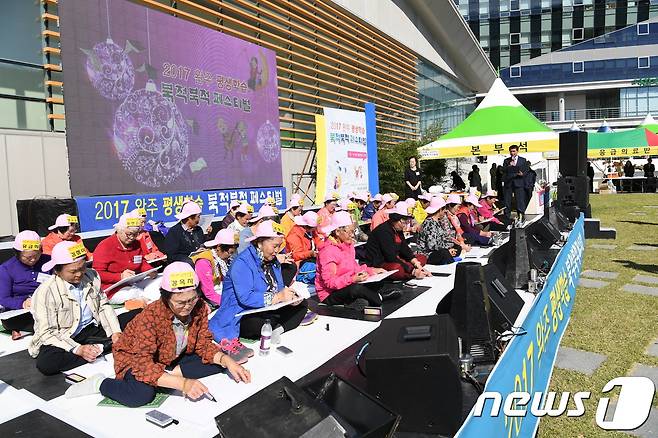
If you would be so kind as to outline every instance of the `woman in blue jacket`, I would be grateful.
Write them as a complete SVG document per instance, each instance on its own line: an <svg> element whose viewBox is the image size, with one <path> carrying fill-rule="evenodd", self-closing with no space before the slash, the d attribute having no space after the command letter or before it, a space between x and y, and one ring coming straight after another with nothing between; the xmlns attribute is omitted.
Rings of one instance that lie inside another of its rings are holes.
<svg viewBox="0 0 658 438"><path fill-rule="evenodd" d="M282 226L268 219L257 226L252 237L246 239L251 243L248 248L241 252L233 262L223 283L221 306L210 321L209 326L216 341L221 345L230 342L236 343L239 337L258 339L265 320L269 320L275 332L281 333L298 327L307 312L307 304L305 300L299 299L288 305L273 311L256 313L241 317L235 315L241 312L283 302L294 300L296 296L292 290L284 286L281 271L281 266L276 257L277 251L281 246L283 234Z"/></svg>

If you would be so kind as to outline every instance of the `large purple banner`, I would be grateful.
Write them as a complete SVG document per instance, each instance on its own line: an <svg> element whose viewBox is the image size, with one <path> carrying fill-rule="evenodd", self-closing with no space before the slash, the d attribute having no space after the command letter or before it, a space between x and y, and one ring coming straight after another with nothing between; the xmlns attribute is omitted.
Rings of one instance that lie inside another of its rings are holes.
<svg viewBox="0 0 658 438"><path fill-rule="evenodd" d="M60 16L67 142L69 155L71 189L74 196L91 195L278 186L282 184L275 52L166 14L121 0L62 0L60 4Z"/></svg>

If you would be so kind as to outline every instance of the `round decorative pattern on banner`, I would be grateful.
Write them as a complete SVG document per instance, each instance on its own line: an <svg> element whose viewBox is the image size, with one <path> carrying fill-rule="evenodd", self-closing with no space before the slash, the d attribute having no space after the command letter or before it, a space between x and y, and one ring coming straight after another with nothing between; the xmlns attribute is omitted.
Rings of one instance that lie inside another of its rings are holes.
<svg viewBox="0 0 658 438"><path fill-rule="evenodd" d="M260 126L257 133L257 148L262 158L268 163L274 162L280 156L280 147L278 134L274 127L268 119L265 123Z"/></svg>
<svg viewBox="0 0 658 438"><path fill-rule="evenodd" d="M134 84L134 67L130 59L123 49L114 43L112 39L108 38L105 42L97 43L91 51L87 52L86 67L87 74L95 89L104 97L111 100L123 100L132 91Z"/></svg>
<svg viewBox="0 0 658 438"><path fill-rule="evenodd" d="M171 183L181 174L185 167L188 157L188 127L176 105L157 91L153 82L149 80L145 88L131 93L116 111L114 123L114 146L124 167L136 181L150 187L158 187Z"/></svg>

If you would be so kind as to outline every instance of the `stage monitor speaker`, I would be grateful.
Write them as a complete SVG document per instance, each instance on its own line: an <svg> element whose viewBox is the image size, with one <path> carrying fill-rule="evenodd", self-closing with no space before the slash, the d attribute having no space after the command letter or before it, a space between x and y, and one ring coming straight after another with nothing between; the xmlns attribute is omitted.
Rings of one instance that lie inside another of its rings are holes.
<svg viewBox="0 0 658 438"><path fill-rule="evenodd" d="M577 206L580 211L584 213L586 217L591 217L591 208L589 202L588 176L576 177L567 176L559 178L557 182L558 188L557 204L562 212L569 217L565 211L569 207Z"/></svg>
<svg viewBox="0 0 658 438"><path fill-rule="evenodd" d="M549 222L555 227L561 231L569 231L573 228L573 224L569 220L558 208L557 203L549 208Z"/></svg>
<svg viewBox="0 0 658 438"><path fill-rule="evenodd" d="M272 438L290 437L297 438L354 438L358 437L383 438L392 436L400 420L400 416L386 408L378 401L332 373L301 388L286 377L282 378L234 406L215 418L220 437L229 438L255 437Z"/></svg>
<svg viewBox="0 0 658 438"><path fill-rule="evenodd" d="M587 176L587 132L583 131L570 131L560 133L559 138L559 171L562 176Z"/></svg>
<svg viewBox="0 0 658 438"><path fill-rule="evenodd" d="M525 228L512 228L510 231L510 236L507 247L508 254L507 263L505 269L505 277L509 284L516 289L526 289L530 272L527 238Z"/></svg>
<svg viewBox="0 0 658 438"><path fill-rule="evenodd" d="M454 322L458 335L461 339L462 352L472 354L475 363L492 363L496 360L495 341L497 335L511 329L523 306L523 302L511 284L507 282L502 274L495 264L491 263L484 265L477 263L459 263L456 270L455 287L437 306L437 314L450 314Z"/></svg>
<svg viewBox="0 0 658 438"><path fill-rule="evenodd" d="M556 243L560 241L561 237L560 231L550 223L547 217L543 217L538 221L534 222L526 231L526 235L530 244L535 246L540 249L548 249Z"/></svg>
<svg viewBox="0 0 658 438"><path fill-rule="evenodd" d="M54 223L58 215L66 213L66 214L77 215L77 206L74 199L42 198L35 198L37 199L21 200L16 201L19 229L20 231L27 230L32 230L36 232L41 236L45 236L50 232L47 228Z"/></svg>
<svg viewBox="0 0 658 438"><path fill-rule="evenodd" d="M463 398L459 365L459 344L453 323L448 315L434 315L426 317L384 319L378 329L373 333L371 343L365 354L365 360L368 392L402 417L399 427L400 431L446 435L452 436L459 428L463 420L462 403Z"/></svg>

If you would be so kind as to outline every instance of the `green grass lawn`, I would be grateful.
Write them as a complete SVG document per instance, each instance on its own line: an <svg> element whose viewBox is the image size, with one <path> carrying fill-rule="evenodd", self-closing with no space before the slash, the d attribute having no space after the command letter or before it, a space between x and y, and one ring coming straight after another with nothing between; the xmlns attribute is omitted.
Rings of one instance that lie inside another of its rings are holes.
<svg viewBox="0 0 658 438"><path fill-rule="evenodd" d="M658 252L626 250L629 245L636 244L658 245L658 208L645 208L646 205L658 205L658 194L622 194L618 195L591 195L592 216L601 219L602 226L617 228L617 240L587 240L583 269L620 272L619 278L610 281L610 285L601 289L590 289L578 288L571 320L561 345L607 355L607 359L592 376L570 371L555 369L550 386L551 391L562 392L592 391L592 398L586 402L587 413L581 418L545 418L540 421L539 437L629 437L625 433L604 431L597 426L594 419L601 388L612 378L629 375L634 364L639 363L658 367L658 359L644 354L646 348L658 335L658 297L622 292L620 288L638 274L658 275ZM593 243L617 244L616 250L602 250L589 247ZM628 215L632 212L642 212L646 215ZM658 407L658 397L654 397L654 405Z"/></svg>

